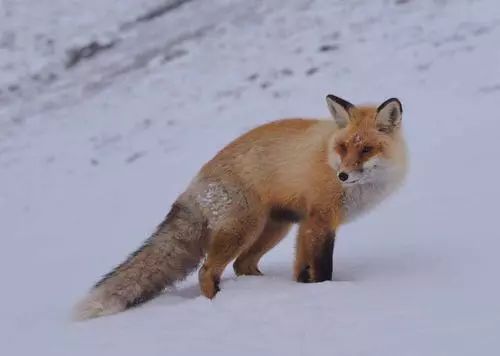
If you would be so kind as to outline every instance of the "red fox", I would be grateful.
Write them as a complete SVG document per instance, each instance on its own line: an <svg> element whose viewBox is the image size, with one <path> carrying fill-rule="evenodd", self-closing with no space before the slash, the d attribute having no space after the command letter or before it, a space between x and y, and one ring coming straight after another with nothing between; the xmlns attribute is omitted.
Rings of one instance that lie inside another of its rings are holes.
<svg viewBox="0 0 500 356"><path fill-rule="evenodd" d="M225 147L204 166L173 205L165 219L139 249L99 281L76 309L76 318L83 319L112 314L146 301L158 295L165 287L185 278L204 260L199 272L199 283L202 293L212 299L219 290L220 275L232 259L236 275L262 275L257 265L262 256L286 236L293 223L299 223L294 270L294 279L299 282L320 282L332 279L332 265L335 236L338 227L372 208L402 183L406 170L406 147L401 130L402 106L398 99L392 97L378 106L356 106L334 95L328 95L326 101L333 120L301 119L286 119L265 124L246 133Z"/></svg>

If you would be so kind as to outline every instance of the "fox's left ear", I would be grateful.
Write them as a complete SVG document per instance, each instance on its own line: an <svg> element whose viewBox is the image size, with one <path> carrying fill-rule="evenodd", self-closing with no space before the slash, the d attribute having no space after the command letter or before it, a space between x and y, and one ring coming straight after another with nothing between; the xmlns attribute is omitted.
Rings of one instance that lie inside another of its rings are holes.
<svg viewBox="0 0 500 356"><path fill-rule="evenodd" d="M375 120L380 131L388 133L391 133L395 128L399 127L402 119L402 105L400 101L396 98L390 98L382 103L377 109L377 112Z"/></svg>

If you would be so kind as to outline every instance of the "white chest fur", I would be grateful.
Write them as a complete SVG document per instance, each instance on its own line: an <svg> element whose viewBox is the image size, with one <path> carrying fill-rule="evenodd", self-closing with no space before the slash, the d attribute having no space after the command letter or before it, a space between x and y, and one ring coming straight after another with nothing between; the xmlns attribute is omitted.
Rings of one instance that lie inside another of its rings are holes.
<svg viewBox="0 0 500 356"><path fill-rule="evenodd" d="M389 184L385 182L378 182L376 183L357 184L350 187L346 187L344 191L344 222L350 222L372 209L391 193L396 188L393 184Z"/></svg>

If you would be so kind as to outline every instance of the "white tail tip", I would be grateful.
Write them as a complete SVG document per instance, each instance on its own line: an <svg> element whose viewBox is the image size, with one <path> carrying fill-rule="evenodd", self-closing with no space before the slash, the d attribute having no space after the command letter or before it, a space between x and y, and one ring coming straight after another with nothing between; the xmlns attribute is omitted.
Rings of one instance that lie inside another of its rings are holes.
<svg viewBox="0 0 500 356"><path fill-rule="evenodd" d="M73 311L72 318L73 320L78 321L114 314L123 311L125 308L125 304L116 297L112 297L106 296L100 289L95 289L86 297L76 305Z"/></svg>

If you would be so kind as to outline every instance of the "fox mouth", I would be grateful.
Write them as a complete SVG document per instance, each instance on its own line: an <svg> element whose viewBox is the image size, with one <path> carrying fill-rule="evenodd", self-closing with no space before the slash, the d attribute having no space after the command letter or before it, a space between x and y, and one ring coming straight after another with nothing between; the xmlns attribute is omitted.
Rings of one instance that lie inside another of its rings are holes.
<svg viewBox="0 0 500 356"><path fill-rule="evenodd" d="M346 181L342 182L341 181L342 185L346 186L353 185L359 182L360 182L361 178L357 179L350 181Z"/></svg>

